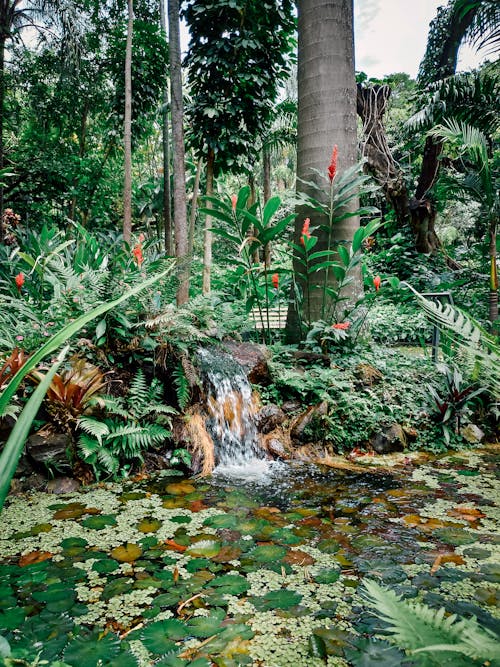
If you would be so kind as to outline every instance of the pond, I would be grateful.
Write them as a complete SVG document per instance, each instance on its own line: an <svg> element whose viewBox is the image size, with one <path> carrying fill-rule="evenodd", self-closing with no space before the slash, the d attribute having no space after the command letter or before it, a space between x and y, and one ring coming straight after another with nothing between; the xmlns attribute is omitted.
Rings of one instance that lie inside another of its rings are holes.
<svg viewBox="0 0 500 667"><path fill-rule="evenodd" d="M423 665L386 641L381 634L385 624L373 615L361 592L363 579L373 580L407 598L469 618L473 614L485 629L499 629L499 483L495 473L495 450L450 455L416 466L410 460L390 472L373 468L364 473L319 468L311 465L255 462L240 479L231 471L198 481L170 474L116 484L102 484L63 496L39 493L10 499L0 519L0 651L34 664L35 659L81 667L211 666L312 667L323 665ZM427 655L428 665L478 665L472 658L446 652L437 657Z"/></svg>

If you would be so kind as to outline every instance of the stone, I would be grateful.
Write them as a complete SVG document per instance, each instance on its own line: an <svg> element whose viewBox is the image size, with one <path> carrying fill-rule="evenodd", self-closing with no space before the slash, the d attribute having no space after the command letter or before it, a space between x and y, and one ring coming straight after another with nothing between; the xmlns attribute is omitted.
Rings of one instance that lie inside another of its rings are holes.
<svg viewBox="0 0 500 667"><path fill-rule="evenodd" d="M485 434L477 425L473 424L468 424L461 428L460 433L465 440L470 443L479 443L484 439Z"/></svg>
<svg viewBox="0 0 500 667"><path fill-rule="evenodd" d="M290 434L291 439L300 443L308 442L310 438L306 433L306 429L311 425L314 419L326 415L328 411L328 405L325 400L317 405L313 406L297 417L291 429Z"/></svg>
<svg viewBox="0 0 500 667"><path fill-rule="evenodd" d="M281 407L282 411L286 414L295 413L299 412L302 408L302 403L298 400L288 400L283 403Z"/></svg>
<svg viewBox="0 0 500 667"><path fill-rule="evenodd" d="M269 454L270 454L274 457L282 460L286 460L290 458L290 456L286 450L283 442L275 437L273 437L266 440L266 448Z"/></svg>
<svg viewBox="0 0 500 667"><path fill-rule="evenodd" d="M400 424L395 423L384 430L377 433L371 442L372 447L377 454L386 454L398 451L404 451L406 444L406 437L403 428Z"/></svg>
<svg viewBox="0 0 500 667"><path fill-rule="evenodd" d="M80 482L72 478L68 477L58 477L51 480L47 483L47 492L56 494L60 494L71 493L79 490L81 486Z"/></svg>
<svg viewBox="0 0 500 667"><path fill-rule="evenodd" d="M59 471L64 470L71 470L66 451L72 447L71 437L67 434L60 433L48 434L36 433L28 438L26 449L28 456L37 463L42 464L48 468L54 468Z"/></svg>
<svg viewBox="0 0 500 667"><path fill-rule="evenodd" d="M264 434L268 434L282 424L286 418L284 411L276 405L270 404L263 407L257 414L255 418L255 421L258 431Z"/></svg>
<svg viewBox="0 0 500 667"><path fill-rule="evenodd" d="M269 353L265 347L254 343L229 341L224 344L227 351L234 359L238 363L242 366L246 373L248 380L253 384L267 384L271 381L268 364Z"/></svg>

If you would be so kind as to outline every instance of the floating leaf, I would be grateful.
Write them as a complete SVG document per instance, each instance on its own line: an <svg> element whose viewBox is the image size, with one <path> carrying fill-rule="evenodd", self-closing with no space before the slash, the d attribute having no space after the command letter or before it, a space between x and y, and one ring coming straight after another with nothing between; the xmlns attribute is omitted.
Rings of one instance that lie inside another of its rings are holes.
<svg viewBox="0 0 500 667"><path fill-rule="evenodd" d="M229 528L235 528L237 524L237 517L232 514L221 514L219 515L211 516L204 520L203 525L218 529Z"/></svg>
<svg viewBox="0 0 500 667"><path fill-rule="evenodd" d="M196 491L196 487L188 482L180 482L176 483L171 483L165 486L165 492L171 495L177 496L178 495L186 495L192 493Z"/></svg>
<svg viewBox="0 0 500 667"><path fill-rule="evenodd" d="M308 644L309 655L313 658L317 658L324 659L327 655L325 641L320 637L314 634L309 637Z"/></svg>
<svg viewBox="0 0 500 667"><path fill-rule="evenodd" d="M25 554L19 559L18 564L20 567L24 567L45 561L52 558L53 554L49 552L45 551L34 551L27 554Z"/></svg>
<svg viewBox="0 0 500 667"><path fill-rule="evenodd" d="M268 544L270 545L260 545L255 547L247 554L249 558L260 563L264 563L282 560L287 553L287 550L283 547L276 545Z"/></svg>
<svg viewBox="0 0 500 667"><path fill-rule="evenodd" d="M253 597L249 599L258 611L265 611L275 609L288 609L299 604L302 598L302 595L294 591L287 589L280 589L276 590L270 591L263 596Z"/></svg>
<svg viewBox="0 0 500 667"><path fill-rule="evenodd" d="M307 553L303 551L297 549L289 551L283 560L287 563L291 565L308 566L313 564L316 562L314 558Z"/></svg>
<svg viewBox="0 0 500 667"><path fill-rule="evenodd" d="M134 655L129 651L123 651L105 663L107 667L138 667L138 661L135 655Z"/></svg>
<svg viewBox="0 0 500 667"><path fill-rule="evenodd" d="M105 574L115 572L119 568L119 564L114 560L106 558L96 561L92 566L92 570L96 572Z"/></svg>
<svg viewBox="0 0 500 667"><path fill-rule="evenodd" d="M462 528L445 527L435 531L433 534L446 544L457 546L471 544L477 541L477 537L466 530Z"/></svg>
<svg viewBox="0 0 500 667"><path fill-rule="evenodd" d="M202 638L207 638L218 633L222 632L223 628L221 624L227 613L221 609L216 609L211 611L208 616L201 616L192 618L188 623L189 633L195 637Z"/></svg>
<svg viewBox="0 0 500 667"><path fill-rule="evenodd" d="M227 546L223 546L218 554L212 557L212 561L219 563L225 563L233 561L238 559L242 552L239 547L226 545Z"/></svg>
<svg viewBox="0 0 500 667"><path fill-rule="evenodd" d="M213 540L200 540L186 549L186 554L195 557L202 557L211 558L215 556L220 552L221 548L221 543L217 541Z"/></svg>
<svg viewBox="0 0 500 667"><path fill-rule="evenodd" d="M146 519L141 520L137 526L137 531L144 533L152 533L157 532L162 525L162 522L156 519L150 519L144 518Z"/></svg>
<svg viewBox="0 0 500 667"><path fill-rule="evenodd" d="M107 527L116 525L116 518L112 515L97 515L88 517L81 522L81 525L87 528L98 530L103 529Z"/></svg>
<svg viewBox="0 0 500 667"><path fill-rule="evenodd" d="M25 612L23 608L18 607L14 607L0 612L0 630L14 630L20 626L21 626L25 619Z"/></svg>
<svg viewBox="0 0 500 667"><path fill-rule="evenodd" d="M334 554L339 550L341 546L337 540L331 539L326 539L320 541L317 546L320 551L327 554Z"/></svg>
<svg viewBox="0 0 500 667"><path fill-rule="evenodd" d="M131 563L137 560L142 554L142 550L140 546L136 544L132 543L126 543L126 544L114 548L110 553L111 557L120 562L124 562Z"/></svg>
<svg viewBox="0 0 500 667"><path fill-rule="evenodd" d="M334 569L321 569L317 574L313 575L314 581L320 584L328 584L335 583L339 578L340 574L340 570Z"/></svg>
<svg viewBox="0 0 500 667"><path fill-rule="evenodd" d="M232 595L239 595L239 594L247 591L250 587L248 580L243 576L236 574L228 574L216 578L211 581L210 585L221 589L221 593Z"/></svg>
<svg viewBox="0 0 500 667"><path fill-rule="evenodd" d="M93 633L90 635L81 635L70 641L63 652L63 661L74 667L95 667L100 661L104 664L118 654L120 647L120 642L117 636L110 633L102 636Z"/></svg>

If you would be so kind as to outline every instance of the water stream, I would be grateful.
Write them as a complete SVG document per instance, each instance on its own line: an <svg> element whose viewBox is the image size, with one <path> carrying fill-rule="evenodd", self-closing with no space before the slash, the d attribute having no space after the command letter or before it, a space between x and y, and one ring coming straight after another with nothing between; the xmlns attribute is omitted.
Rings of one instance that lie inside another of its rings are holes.
<svg viewBox="0 0 500 667"><path fill-rule="evenodd" d="M216 475L247 478L260 477L268 472L269 464L259 444L259 439L255 421L257 407L251 386L242 367L226 354L220 351L201 349L198 354L201 369L204 379L207 398L206 405L208 416L206 426L215 444Z"/></svg>

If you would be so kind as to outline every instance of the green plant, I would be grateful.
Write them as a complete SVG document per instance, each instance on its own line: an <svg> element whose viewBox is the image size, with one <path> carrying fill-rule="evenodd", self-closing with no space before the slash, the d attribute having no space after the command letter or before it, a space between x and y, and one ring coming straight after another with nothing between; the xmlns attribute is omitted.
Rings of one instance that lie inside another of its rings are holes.
<svg viewBox="0 0 500 667"><path fill-rule="evenodd" d="M159 446L171 437L170 416L176 413L175 409L161 402L163 387L156 378L148 385L142 370L138 370L130 385L128 393L125 398L109 396L101 398L106 413L102 420L91 417L83 416L78 419L78 426L81 432L78 442L78 451L84 462L91 465L97 478L103 473L117 475L120 465L143 461L143 452L149 448Z"/></svg>
<svg viewBox="0 0 500 667"><path fill-rule="evenodd" d="M464 420L472 413L471 402L478 396L485 392L483 387L478 388L476 384L464 384L464 377L456 367L451 368L445 364L439 364L438 369L444 376L445 384L444 391L440 393L432 386L428 386L428 390L435 403L437 410L437 417L442 427L446 443L449 444L450 440L450 425L454 434L459 435Z"/></svg>
<svg viewBox="0 0 500 667"><path fill-rule="evenodd" d="M276 196L268 199L259 218L259 204L248 206L250 188L245 185L231 203L211 196L204 199L213 207L199 210L225 224L211 230L216 234L231 242L237 253L235 260L241 270L241 278L246 282L246 309L248 313L256 306L266 341L270 338L269 308L272 298L270 276L272 272L266 261L262 266L259 257L260 252L266 254L266 249L271 241L281 236L295 215L290 214L273 223L271 222L281 206L281 199Z"/></svg>
<svg viewBox="0 0 500 667"><path fill-rule="evenodd" d="M404 600L393 592L380 586L374 581L365 578L363 582L363 597L367 605L377 617L389 624L386 630L390 642L405 650L421 667L441 667L445 665L465 667L472 664L496 664L500 659L500 638L492 632L480 626L475 619L460 619L454 614L448 615L444 608L433 609L422 603Z"/></svg>

